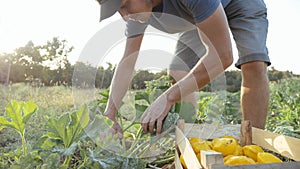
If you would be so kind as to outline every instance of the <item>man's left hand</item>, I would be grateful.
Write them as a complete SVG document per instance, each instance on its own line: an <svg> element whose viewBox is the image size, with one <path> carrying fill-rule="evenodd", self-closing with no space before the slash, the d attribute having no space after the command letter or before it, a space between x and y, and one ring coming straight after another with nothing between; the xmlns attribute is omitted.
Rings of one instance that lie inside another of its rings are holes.
<svg viewBox="0 0 300 169"><path fill-rule="evenodd" d="M144 133L148 133L148 130L150 133L154 133L155 123L156 125L156 135L161 134L163 122L164 119L167 115L170 109L173 104L169 101L168 102L167 96L166 94L162 94L148 107L144 113L141 118L141 122Z"/></svg>

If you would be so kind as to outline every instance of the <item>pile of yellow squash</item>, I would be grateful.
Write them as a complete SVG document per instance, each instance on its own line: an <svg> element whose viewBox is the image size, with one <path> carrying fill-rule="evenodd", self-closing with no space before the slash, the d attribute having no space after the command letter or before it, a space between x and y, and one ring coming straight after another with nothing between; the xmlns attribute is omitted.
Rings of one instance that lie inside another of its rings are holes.
<svg viewBox="0 0 300 169"><path fill-rule="evenodd" d="M242 146L239 144L237 139L231 136L226 135L222 137L213 139L212 141L204 140L200 138L190 138L189 141L200 163L201 155L201 150L210 151L214 151L222 153L224 158L224 164L229 166L238 165L258 164L269 163L275 163L282 162L282 160L270 153L264 151L260 146L254 145L250 145ZM183 158L181 154L180 156L180 161L183 167L187 168Z"/></svg>

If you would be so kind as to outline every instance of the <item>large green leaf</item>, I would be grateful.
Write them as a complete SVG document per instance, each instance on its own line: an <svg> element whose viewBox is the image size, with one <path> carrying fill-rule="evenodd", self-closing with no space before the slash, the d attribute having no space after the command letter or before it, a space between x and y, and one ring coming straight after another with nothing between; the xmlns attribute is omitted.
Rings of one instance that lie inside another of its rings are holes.
<svg viewBox="0 0 300 169"><path fill-rule="evenodd" d="M188 102L181 102L180 107L176 107L178 108L180 108L176 110L180 117L181 118L185 120L185 122L192 123L194 123L196 119L196 116L195 109L192 103Z"/></svg>
<svg viewBox="0 0 300 169"><path fill-rule="evenodd" d="M135 96L135 100L143 100L147 101L148 104L150 104L149 95L146 91L140 91L136 92Z"/></svg>
<svg viewBox="0 0 300 169"><path fill-rule="evenodd" d="M135 104L136 114L135 122L140 122L140 118L143 114L147 108L148 106L149 105Z"/></svg>
<svg viewBox="0 0 300 169"><path fill-rule="evenodd" d="M50 138L55 139L59 139L64 142L64 147L67 148L74 142L78 141L78 140L83 133L83 129L88 125L89 121L89 112L87 108L87 106L82 106L77 112L67 113L63 114L60 118L56 119L57 118L51 118L47 123L47 128L48 132L46 135Z"/></svg>
<svg viewBox="0 0 300 169"><path fill-rule="evenodd" d="M96 116L93 120L85 129L86 134L91 138L94 139L98 137L99 137L99 133L105 131L109 129L113 126L114 122L108 118L104 116L100 115L96 115Z"/></svg>
<svg viewBox="0 0 300 169"><path fill-rule="evenodd" d="M5 115L0 117L0 130L6 127L9 127L14 129L19 132L23 137L24 134L26 125L28 121L34 112L36 111L37 107L32 101L29 101L25 103L23 102L18 102L14 100L10 102L6 107Z"/></svg>
<svg viewBox="0 0 300 169"><path fill-rule="evenodd" d="M93 163L96 164L97 168L106 169L121 169L119 168L126 169L141 169L146 167L147 166L147 162L143 159L139 158L132 158L121 156L115 153L101 149L100 151L95 151L89 150L90 154L89 156Z"/></svg>

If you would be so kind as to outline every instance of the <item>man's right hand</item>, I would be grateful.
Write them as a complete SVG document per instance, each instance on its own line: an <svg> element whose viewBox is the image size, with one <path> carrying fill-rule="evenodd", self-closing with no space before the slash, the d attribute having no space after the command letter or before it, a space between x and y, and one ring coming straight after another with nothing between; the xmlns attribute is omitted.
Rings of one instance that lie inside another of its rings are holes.
<svg viewBox="0 0 300 169"><path fill-rule="evenodd" d="M107 129L109 130L104 133L115 135L116 134L118 134L118 138L121 139L123 138L123 132L121 127L117 121L115 117L108 115L103 115L105 116L112 120L114 123L112 127L113 128Z"/></svg>

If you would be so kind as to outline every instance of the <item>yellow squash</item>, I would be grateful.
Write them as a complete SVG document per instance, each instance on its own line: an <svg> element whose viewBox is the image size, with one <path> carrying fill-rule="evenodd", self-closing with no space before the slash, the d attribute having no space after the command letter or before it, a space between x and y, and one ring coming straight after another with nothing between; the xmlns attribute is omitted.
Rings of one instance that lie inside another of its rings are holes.
<svg viewBox="0 0 300 169"><path fill-rule="evenodd" d="M236 165L242 165L255 164L255 161L252 159L248 157L244 156L235 156L231 155L233 156L229 156L224 162L225 165L231 165L229 166Z"/></svg>
<svg viewBox="0 0 300 169"><path fill-rule="evenodd" d="M247 145L243 147L242 146L243 153L244 155L251 158L255 161L257 161L257 154L260 152L264 152L262 148L260 146L254 145Z"/></svg>
<svg viewBox="0 0 300 169"><path fill-rule="evenodd" d="M231 155L235 152L238 145L237 141L233 138L215 138L214 140L213 138L212 145L212 149L223 154L223 156Z"/></svg>
<svg viewBox="0 0 300 169"><path fill-rule="evenodd" d="M282 162L282 160L270 153L264 152L259 152L257 155L257 162L260 163L277 163Z"/></svg>
<svg viewBox="0 0 300 169"><path fill-rule="evenodd" d="M186 163L185 162L183 158L183 157L182 153L180 156L180 161L184 169L187 169Z"/></svg>
<svg viewBox="0 0 300 169"><path fill-rule="evenodd" d="M207 150L205 151L210 150L211 150L210 146L209 145L206 141L201 141L203 142L195 142L191 144L191 145L193 149L196 154L199 153L200 153L201 150Z"/></svg>

